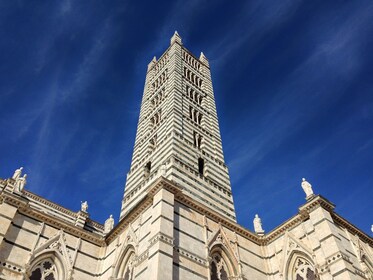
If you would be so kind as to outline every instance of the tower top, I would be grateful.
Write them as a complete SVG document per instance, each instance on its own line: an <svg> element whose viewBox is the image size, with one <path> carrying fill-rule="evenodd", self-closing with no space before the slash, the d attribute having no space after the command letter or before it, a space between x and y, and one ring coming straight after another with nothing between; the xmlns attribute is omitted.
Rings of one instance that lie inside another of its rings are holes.
<svg viewBox="0 0 373 280"><path fill-rule="evenodd" d="M182 45L182 40L180 36L176 30L174 34L171 38L171 45L175 43L175 42L181 45Z"/></svg>

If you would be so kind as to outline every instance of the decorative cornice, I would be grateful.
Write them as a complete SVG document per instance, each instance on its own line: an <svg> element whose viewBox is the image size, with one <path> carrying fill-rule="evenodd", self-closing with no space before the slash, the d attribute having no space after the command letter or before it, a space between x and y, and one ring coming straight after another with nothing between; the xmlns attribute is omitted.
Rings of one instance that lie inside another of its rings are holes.
<svg viewBox="0 0 373 280"><path fill-rule="evenodd" d="M175 246L174 249L178 254L186 258L190 259L190 260L199 264L203 266L208 267L208 264L206 260L196 255L181 248Z"/></svg>
<svg viewBox="0 0 373 280"><path fill-rule="evenodd" d="M106 237L106 241L108 245L109 244L119 235L137 218L149 207L152 205L152 198L148 196L145 196L142 200L138 202L136 206L126 215L119 222L113 229Z"/></svg>
<svg viewBox="0 0 373 280"><path fill-rule="evenodd" d="M364 242L368 244L372 247L373 247L373 238L369 236L365 233L339 215L337 213L333 212L332 211L331 215L335 223L344 228L345 228L354 235L356 235Z"/></svg>
<svg viewBox="0 0 373 280"><path fill-rule="evenodd" d="M23 192L24 195L18 195L13 193L5 192L0 193L0 200L18 208L19 213L21 213L59 229L62 229L66 232L78 237L80 237L84 240L91 242L99 246L103 246L105 243L103 237L95 233L90 232L83 229L78 228L72 223L50 214L47 212L43 212L38 209L33 208L30 204L29 197L36 197L40 198L39 202L47 201L34 194L30 192ZM58 210L61 208L67 211L73 212L67 209L54 204L55 207L52 207ZM52 206L53 206L52 202L48 201Z"/></svg>
<svg viewBox="0 0 373 280"><path fill-rule="evenodd" d="M29 207L19 208L19 212L35 219L43 222L51 226L55 227L59 229L63 229L67 233L68 233L99 246L105 246L105 241L103 237L95 233L92 233L85 230L77 227L73 224L71 224L59 218Z"/></svg>
<svg viewBox="0 0 373 280"><path fill-rule="evenodd" d="M309 213L313 211L315 209L319 207L321 207L328 211L329 212L333 212L336 206L325 198L320 195L317 195L312 198L305 204L299 208L299 212L302 213Z"/></svg>
<svg viewBox="0 0 373 280"><path fill-rule="evenodd" d="M34 201L36 201L48 206L71 217L75 219L77 215L77 213L66 208L62 206L50 201L35 194L29 191L25 190L23 192L23 196L24 196Z"/></svg>
<svg viewBox="0 0 373 280"><path fill-rule="evenodd" d="M149 248L155 244L159 241L170 245L173 246L174 246L174 240L173 238L162 233L159 233L157 234L149 240Z"/></svg>

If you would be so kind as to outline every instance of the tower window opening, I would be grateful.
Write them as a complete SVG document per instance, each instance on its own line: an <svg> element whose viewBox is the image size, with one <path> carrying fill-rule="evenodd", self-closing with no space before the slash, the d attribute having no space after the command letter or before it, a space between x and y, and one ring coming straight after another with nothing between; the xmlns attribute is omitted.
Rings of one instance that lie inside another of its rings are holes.
<svg viewBox="0 0 373 280"><path fill-rule="evenodd" d="M204 159L200 158L198 160L198 170L200 175L203 175L204 171Z"/></svg>
<svg viewBox="0 0 373 280"><path fill-rule="evenodd" d="M145 176L146 177L148 177L150 173L151 169L151 161L149 161L145 166L144 170Z"/></svg>
<svg viewBox="0 0 373 280"><path fill-rule="evenodd" d="M198 148L199 149L201 149L202 137L200 134L194 131L193 138L194 142L194 146Z"/></svg>

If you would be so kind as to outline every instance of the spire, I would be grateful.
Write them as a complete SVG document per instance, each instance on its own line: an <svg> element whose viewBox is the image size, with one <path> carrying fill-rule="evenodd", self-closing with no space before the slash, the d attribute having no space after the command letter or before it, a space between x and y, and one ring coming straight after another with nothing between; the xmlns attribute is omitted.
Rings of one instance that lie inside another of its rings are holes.
<svg viewBox="0 0 373 280"><path fill-rule="evenodd" d="M182 45L182 40L180 36L176 30L174 34L171 38L171 45L175 43L175 42L181 45Z"/></svg>
<svg viewBox="0 0 373 280"><path fill-rule="evenodd" d="M209 66L209 62L207 58L206 57L202 51L199 58L199 59L202 63L208 66Z"/></svg>

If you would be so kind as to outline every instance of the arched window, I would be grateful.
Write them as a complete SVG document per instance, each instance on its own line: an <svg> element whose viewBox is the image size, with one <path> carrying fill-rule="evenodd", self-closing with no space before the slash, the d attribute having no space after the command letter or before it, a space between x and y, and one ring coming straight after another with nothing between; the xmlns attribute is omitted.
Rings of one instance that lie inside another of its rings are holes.
<svg viewBox="0 0 373 280"><path fill-rule="evenodd" d="M31 273L30 280L59 280L58 273L55 263L52 260L48 258L41 261L36 264L33 268Z"/></svg>
<svg viewBox="0 0 373 280"><path fill-rule="evenodd" d="M212 256L210 264L210 268L211 280L228 280L231 275L230 275L229 271L229 267L227 262L220 252L216 251Z"/></svg>
<svg viewBox="0 0 373 280"><path fill-rule="evenodd" d="M135 252L131 250L127 252L120 267L118 275L119 279L128 280L132 280L134 279L133 270L134 272L135 258Z"/></svg>
<svg viewBox="0 0 373 280"><path fill-rule="evenodd" d="M302 256L298 255L299 256L294 256L289 264L290 266L289 273L289 279L294 280L316 280L318 279L316 271L311 261L310 261L306 258Z"/></svg>

